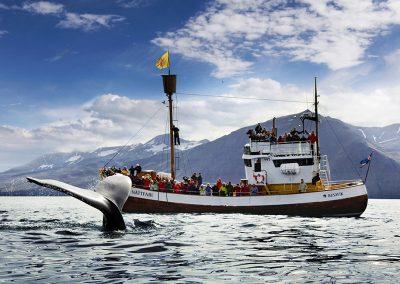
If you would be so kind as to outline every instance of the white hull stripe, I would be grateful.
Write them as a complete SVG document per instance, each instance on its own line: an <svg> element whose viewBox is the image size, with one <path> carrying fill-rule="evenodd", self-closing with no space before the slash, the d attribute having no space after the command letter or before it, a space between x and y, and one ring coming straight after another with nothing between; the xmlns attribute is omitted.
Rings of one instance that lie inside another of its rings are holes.
<svg viewBox="0 0 400 284"><path fill-rule="evenodd" d="M270 206L277 205L300 204L320 202L326 202L336 200L341 200L366 195L367 193L365 185L359 185L343 189L318 192L284 195L249 196L231 197L208 196L192 195L169 193L146 190L138 188L133 188L129 197L133 197L150 200L192 205L217 206Z"/></svg>

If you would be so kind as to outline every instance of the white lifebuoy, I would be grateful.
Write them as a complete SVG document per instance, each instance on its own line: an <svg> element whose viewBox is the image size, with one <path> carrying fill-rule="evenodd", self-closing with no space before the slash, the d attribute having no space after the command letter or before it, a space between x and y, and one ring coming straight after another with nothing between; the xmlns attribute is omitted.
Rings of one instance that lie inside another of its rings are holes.
<svg viewBox="0 0 400 284"><path fill-rule="evenodd" d="M266 176L267 175L266 172L263 174L259 174L261 173L255 174L253 174L253 178L254 178L257 184L265 184Z"/></svg>

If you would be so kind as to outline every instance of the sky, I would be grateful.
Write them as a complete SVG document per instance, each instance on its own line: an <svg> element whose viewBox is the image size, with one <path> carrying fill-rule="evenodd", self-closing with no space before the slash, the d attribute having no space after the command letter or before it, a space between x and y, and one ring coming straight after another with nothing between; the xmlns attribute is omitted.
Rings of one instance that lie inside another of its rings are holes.
<svg viewBox="0 0 400 284"><path fill-rule="evenodd" d="M379 1L365 0L314 1L310 0L225 0L209 1L187 0L126 0L24 1L0 0L0 171L24 164L46 153L81 151L92 151L99 147L145 142L156 135L165 133L167 113L160 75L167 71L155 68L155 62L167 49L171 53L171 72L178 75L177 115L182 137L190 140L215 139L239 128L268 120L273 117L299 112L312 107L313 81L317 75L321 113L358 126L383 126L400 122L400 2L396 0ZM267 98L280 101L253 100L244 98ZM234 96L243 98L231 99L210 96Z"/></svg>

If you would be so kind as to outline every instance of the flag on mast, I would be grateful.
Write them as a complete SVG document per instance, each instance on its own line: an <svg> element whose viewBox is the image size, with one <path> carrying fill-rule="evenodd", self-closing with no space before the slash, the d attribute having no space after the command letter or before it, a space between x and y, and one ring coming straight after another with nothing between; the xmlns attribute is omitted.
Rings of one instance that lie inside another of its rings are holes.
<svg viewBox="0 0 400 284"><path fill-rule="evenodd" d="M157 61L156 63L156 67L159 69L163 69L168 68L170 67L169 52L170 51L166 51Z"/></svg>
<svg viewBox="0 0 400 284"><path fill-rule="evenodd" d="M372 153L368 156L369 157L365 159L360 162L360 168L364 167L365 165L369 164L372 158L372 154L374 153L370 152Z"/></svg>

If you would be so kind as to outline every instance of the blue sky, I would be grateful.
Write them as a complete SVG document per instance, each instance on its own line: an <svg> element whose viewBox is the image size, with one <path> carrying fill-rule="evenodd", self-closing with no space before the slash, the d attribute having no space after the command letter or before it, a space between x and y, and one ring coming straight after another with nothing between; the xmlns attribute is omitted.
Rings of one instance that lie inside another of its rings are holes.
<svg viewBox="0 0 400 284"><path fill-rule="evenodd" d="M322 112L357 125L380 126L400 122L400 85L397 78L400 74L400 5L398 1L361 1L339 0L335 1L231 0L205 1L122 0L112 1L81 0L71 1L4 1L0 2L0 141L5 149L1 155L0 170L24 163L42 154L51 152L87 150L124 143L147 117L156 111L164 97L161 91L160 71L154 67L155 60L167 49L171 50L172 71L178 74L178 91L182 92L219 95L234 95L311 101L313 77L319 76ZM277 116L303 110L311 104L264 103L239 100L227 100L179 95L181 134L190 139L214 139L238 128ZM165 111L160 111L151 126L138 136L134 143L142 142L164 131Z"/></svg>

